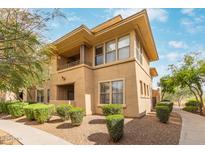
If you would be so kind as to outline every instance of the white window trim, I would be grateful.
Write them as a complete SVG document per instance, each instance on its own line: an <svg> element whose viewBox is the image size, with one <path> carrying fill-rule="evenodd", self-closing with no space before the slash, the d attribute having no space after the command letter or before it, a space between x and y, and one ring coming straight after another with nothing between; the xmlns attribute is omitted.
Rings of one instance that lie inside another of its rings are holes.
<svg viewBox="0 0 205 154"><path fill-rule="evenodd" d="M118 79L108 80L104 80L98 81L98 93L97 98L98 96L98 102L97 106L101 106L100 107L104 105L107 105L105 104L101 104L100 101L100 83L109 82L110 86L111 90L110 88L110 92L112 95L112 87L111 85L112 81L119 81L119 80L123 81L123 104L122 102L123 107L126 107L126 101L125 103L126 98L125 87L125 78L116 78ZM111 94L110 96L110 100L109 104L113 104L111 103L112 97L112 96Z"/></svg>

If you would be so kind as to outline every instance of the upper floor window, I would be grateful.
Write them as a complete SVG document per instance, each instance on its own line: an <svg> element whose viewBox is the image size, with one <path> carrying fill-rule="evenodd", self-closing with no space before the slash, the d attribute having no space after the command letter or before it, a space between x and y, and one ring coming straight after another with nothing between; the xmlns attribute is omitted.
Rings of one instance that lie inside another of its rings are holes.
<svg viewBox="0 0 205 154"><path fill-rule="evenodd" d="M118 58L119 60L129 58L130 46L130 40L129 35L122 37L118 39Z"/></svg>
<svg viewBox="0 0 205 154"><path fill-rule="evenodd" d="M143 55L143 48L138 38L136 36L136 57L137 59L140 63L141 65L143 62L143 57L142 59Z"/></svg>
<svg viewBox="0 0 205 154"><path fill-rule="evenodd" d="M99 46L98 45L95 49L95 65L99 65L104 63L104 58L103 49L103 45Z"/></svg>
<svg viewBox="0 0 205 154"><path fill-rule="evenodd" d="M106 61L107 63L112 62L116 60L116 43L114 39L113 41L107 42L106 45Z"/></svg>

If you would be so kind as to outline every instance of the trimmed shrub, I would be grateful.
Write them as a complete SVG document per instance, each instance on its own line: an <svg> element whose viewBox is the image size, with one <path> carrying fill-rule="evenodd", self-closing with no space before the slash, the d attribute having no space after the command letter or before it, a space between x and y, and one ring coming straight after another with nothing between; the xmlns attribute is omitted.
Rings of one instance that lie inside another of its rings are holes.
<svg viewBox="0 0 205 154"><path fill-rule="evenodd" d="M185 111L196 113L198 111L198 107L194 106L187 106L182 109Z"/></svg>
<svg viewBox="0 0 205 154"><path fill-rule="evenodd" d="M76 108L72 108L70 111L70 116L71 122L73 126L77 126L81 125L82 121L83 121L84 111L82 108L74 107Z"/></svg>
<svg viewBox="0 0 205 154"><path fill-rule="evenodd" d="M46 105L41 103L37 103L35 104L31 104L25 107L24 106L24 111L27 119L30 120L35 120L34 113L35 108L42 107L44 107Z"/></svg>
<svg viewBox="0 0 205 154"><path fill-rule="evenodd" d="M44 123L48 121L52 116L52 114L53 114L55 110L55 106L52 104L48 104L50 105L47 105L35 107L34 112L33 110L35 120L39 123Z"/></svg>
<svg viewBox="0 0 205 154"><path fill-rule="evenodd" d="M156 112L158 119L159 117L160 122L166 123L169 119L170 114L170 110L169 106L156 106Z"/></svg>
<svg viewBox="0 0 205 154"><path fill-rule="evenodd" d="M71 110L72 106L73 105L67 104L60 104L62 105L58 105L56 108L56 110L59 116L64 120L69 120L70 119L70 115L69 111Z"/></svg>
<svg viewBox="0 0 205 154"><path fill-rule="evenodd" d="M55 111L55 106L53 104L45 105L47 104L38 103L36 104L32 104L25 107L24 108L25 114L27 118L27 119L31 120L35 120L39 123L44 123L48 121L51 117L52 115Z"/></svg>
<svg viewBox="0 0 205 154"><path fill-rule="evenodd" d="M170 114L171 113L173 109L173 103L171 102L166 101L168 102L161 102L157 103L156 107L157 106L167 106L169 109Z"/></svg>
<svg viewBox="0 0 205 154"><path fill-rule="evenodd" d="M122 114L122 105L120 104L106 104L108 105L103 105L102 108L103 113L105 116L118 114Z"/></svg>
<svg viewBox="0 0 205 154"><path fill-rule="evenodd" d="M24 102L15 102L17 103L12 103L7 106L7 107L9 111L9 115L10 113L12 117L20 117L24 115L24 111L23 107L28 105L28 103Z"/></svg>
<svg viewBox="0 0 205 154"><path fill-rule="evenodd" d="M4 103L0 103L0 106L2 113L9 114L9 110L8 107L10 104L13 104L13 102L2 102Z"/></svg>
<svg viewBox="0 0 205 154"><path fill-rule="evenodd" d="M124 120L124 116L120 114L116 114L118 115L110 115L106 117L106 123L109 134L112 140L115 142L119 141L122 137L123 136Z"/></svg>
<svg viewBox="0 0 205 154"><path fill-rule="evenodd" d="M199 107L199 105L200 105L198 101L195 100L197 99L189 99L185 104L185 106L192 106Z"/></svg>

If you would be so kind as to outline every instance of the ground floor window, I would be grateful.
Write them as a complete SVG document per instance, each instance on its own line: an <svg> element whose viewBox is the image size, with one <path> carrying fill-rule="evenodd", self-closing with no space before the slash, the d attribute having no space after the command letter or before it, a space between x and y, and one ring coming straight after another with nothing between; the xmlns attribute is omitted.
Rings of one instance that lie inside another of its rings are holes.
<svg viewBox="0 0 205 154"><path fill-rule="evenodd" d="M114 80L116 81L100 82L100 104L123 104L124 96L124 81L122 80Z"/></svg>
<svg viewBox="0 0 205 154"><path fill-rule="evenodd" d="M37 90L37 102L44 102L44 90Z"/></svg>
<svg viewBox="0 0 205 154"><path fill-rule="evenodd" d="M72 85L68 85L67 90L67 99L70 100L74 100L74 84L70 84Z"/></svg>

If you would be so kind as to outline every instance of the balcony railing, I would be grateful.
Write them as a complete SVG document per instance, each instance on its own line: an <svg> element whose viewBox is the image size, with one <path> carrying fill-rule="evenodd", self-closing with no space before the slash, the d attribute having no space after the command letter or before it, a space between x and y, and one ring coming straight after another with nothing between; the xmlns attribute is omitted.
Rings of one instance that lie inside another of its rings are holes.
<svg viewBox="0 0 205 154"><path fill-rule="evenodd" d="M60 70L73 67L81 64L85 64L90 66L93 65L89 62L87 62L81 63L80 60L76 60L78 61L74 61L63 65L58 66L58 70Z"/></svg>

